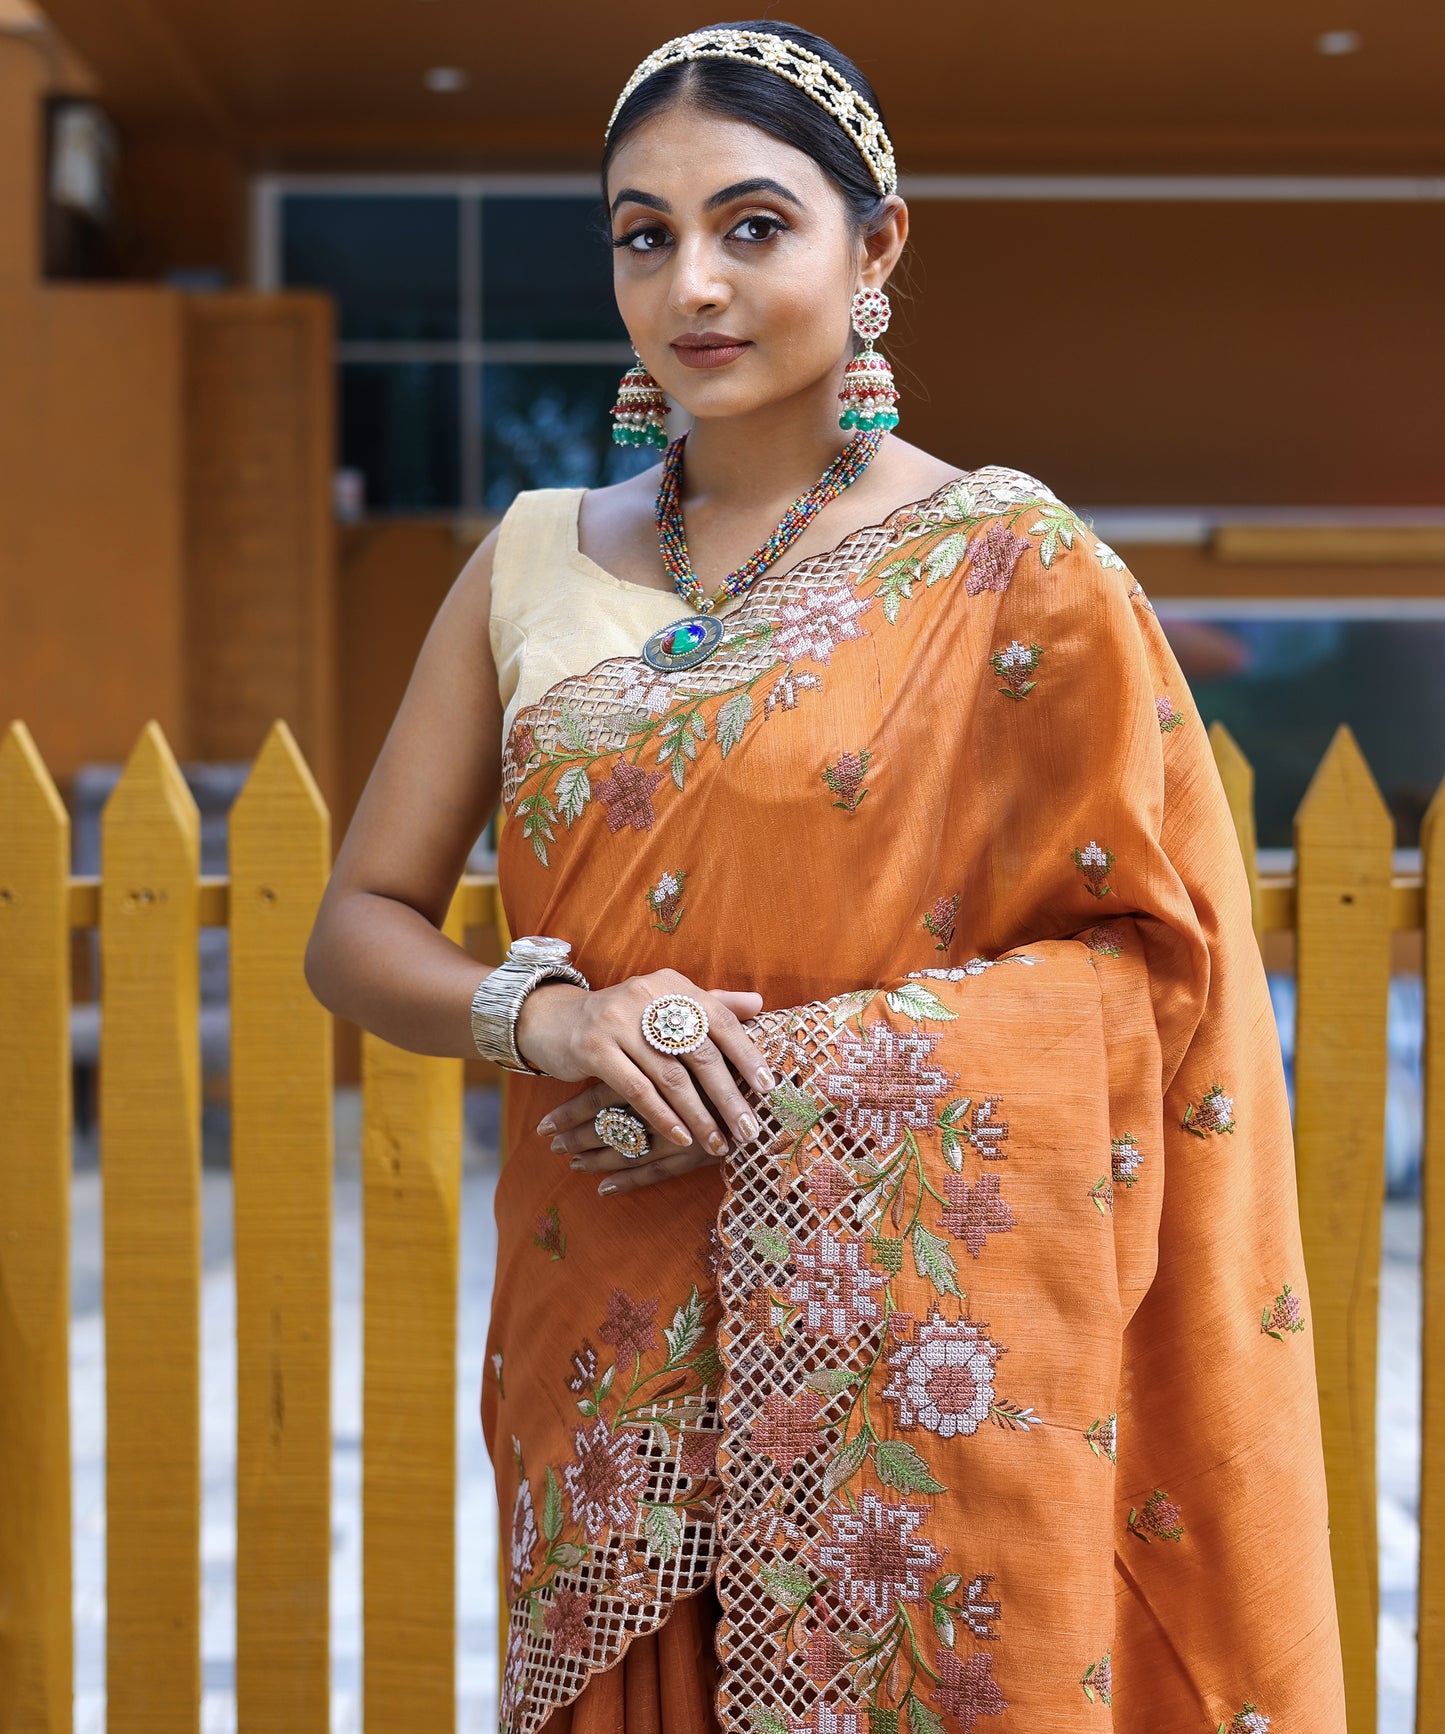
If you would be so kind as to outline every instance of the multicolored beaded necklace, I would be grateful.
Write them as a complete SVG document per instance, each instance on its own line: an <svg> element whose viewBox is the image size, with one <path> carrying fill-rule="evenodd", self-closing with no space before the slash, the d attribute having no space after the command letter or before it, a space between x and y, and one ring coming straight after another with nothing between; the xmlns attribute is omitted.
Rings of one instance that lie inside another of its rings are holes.
<svg viewBox="0 0 1445 1734"><path fill-rule="evenodd" d="M863 473L885 437L886 429L877 429L855 435L810 489L791 504L769 539L709 597L691 568L680 503L683 454L687 436L685 432L666 449L655 507L662 558L676 592L699 613L708 614L731 598L742 595L768 567L775 563L825 505L840 495Z"/></svg>

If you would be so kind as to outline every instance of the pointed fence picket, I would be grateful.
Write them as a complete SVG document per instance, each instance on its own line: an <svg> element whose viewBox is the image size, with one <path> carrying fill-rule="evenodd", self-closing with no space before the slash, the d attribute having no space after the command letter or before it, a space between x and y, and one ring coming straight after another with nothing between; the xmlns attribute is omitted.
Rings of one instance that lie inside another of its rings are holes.
<svg viewBox="0 0 1445 1734"><path fill-rule="evenodd" d="M199 1525L199 1075L197 937L200 924L231 926L231 1085L237 1293L237 1689L239 1726L272 1734L323 1734L329 1727L331 1020L305 990L301 956L330 863L329 817L288 729L275 725L231 814L229 878L199 879L197 812L159 727L147 725L103 814L100 880L70 878L66 814L27 731L17 722L0 741L0 1490L0 1734L68 1734L72 1727L68 1406L69 930L98 927L101 939L108 1516L108 1726L112 1734L197 1734L200 1726ZM1296 876L1261 877L1254 864L1252 769L1223 728L1210 734L1249 872L1256 932L1294 932L1297 958L1296 1145L1351 1729L1373 1730L1377 1605L1374 1414L1390 934L1422 928L1425 969L1424 1424L1417 1729L1445 1727L1445 1519L1445 1358L1445 1109L1445 788L1425 824L1423 880L1391 874L1391 823L1352 737L1342 729L1322 761L1296 819ZM369 1734L440 1734L455 1727L455 1382L462 1066L363 1041L364 1354L363 1521L364 1717ZM506 929L494 879L470 874L458 885L445 930Z"/></svg>

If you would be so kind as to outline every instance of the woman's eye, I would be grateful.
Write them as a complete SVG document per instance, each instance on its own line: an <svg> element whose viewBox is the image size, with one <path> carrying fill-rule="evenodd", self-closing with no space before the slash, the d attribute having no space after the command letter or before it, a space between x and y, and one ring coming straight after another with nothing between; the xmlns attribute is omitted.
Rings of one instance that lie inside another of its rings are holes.
<svg viewBox="0 0 1445 1734"><path fill-rule="evenodd" d="M648 226L626 233L614 242L614 246L639 252L660 250L666 243L668 238L666 230L658 226Z"/></svg>
<svg viewBox="0 0 1445 1734"><path fill-rule="evenodd" d="M775 234L783 231L786 226L778 219L770 216L754 215L742 219L735 227L731 234L741 239L752 242L767 241Z"/></svg>

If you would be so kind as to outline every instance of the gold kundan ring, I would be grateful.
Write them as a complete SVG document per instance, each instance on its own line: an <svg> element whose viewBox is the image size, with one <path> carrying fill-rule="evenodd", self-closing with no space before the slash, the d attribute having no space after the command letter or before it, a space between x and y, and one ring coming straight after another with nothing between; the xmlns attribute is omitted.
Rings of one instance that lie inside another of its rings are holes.
<svg viewBox="0 0 1445 1734"><path fill-rule="evenodd" d="M646 1041L654 1050L671 1057L682 1056L696 1051L708 1037L709 1019L703 1006L689 995L667 994L651 1000L642 1013L642 1032Z"/></svg>
<svg viewBox="0 0 1445 1734"><path fill-rule="evenodd" d="M646 1155L651 1147L651 1135L644 1121L632 1109L621 1106L607 1106L598 1111L593 1122L594 1129L600 1140L627 1160L634 1161Z"/></svg>

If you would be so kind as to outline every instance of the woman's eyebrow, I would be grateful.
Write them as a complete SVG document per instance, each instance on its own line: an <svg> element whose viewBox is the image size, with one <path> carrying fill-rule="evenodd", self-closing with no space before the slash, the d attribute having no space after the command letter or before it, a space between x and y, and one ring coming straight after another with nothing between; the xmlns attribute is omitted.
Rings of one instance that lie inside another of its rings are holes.
<svg viewBox="0 0 1445 1734"><path fill-rule="evenodd" d="M660 197L635 188L622 188L608 207L614 216L619 206L626 202L634 202L670 214L671 208L669 202Z"/></svg>
<svg viewBox="0 0 1445 1734"><path fill-rule="evenodd" d="M798 197L776 180L764 176L740 181L725 187L708 198L704 208L710 210L740 198L761 193L771 193L794 205L800 211L806 208Z"/></svg>

